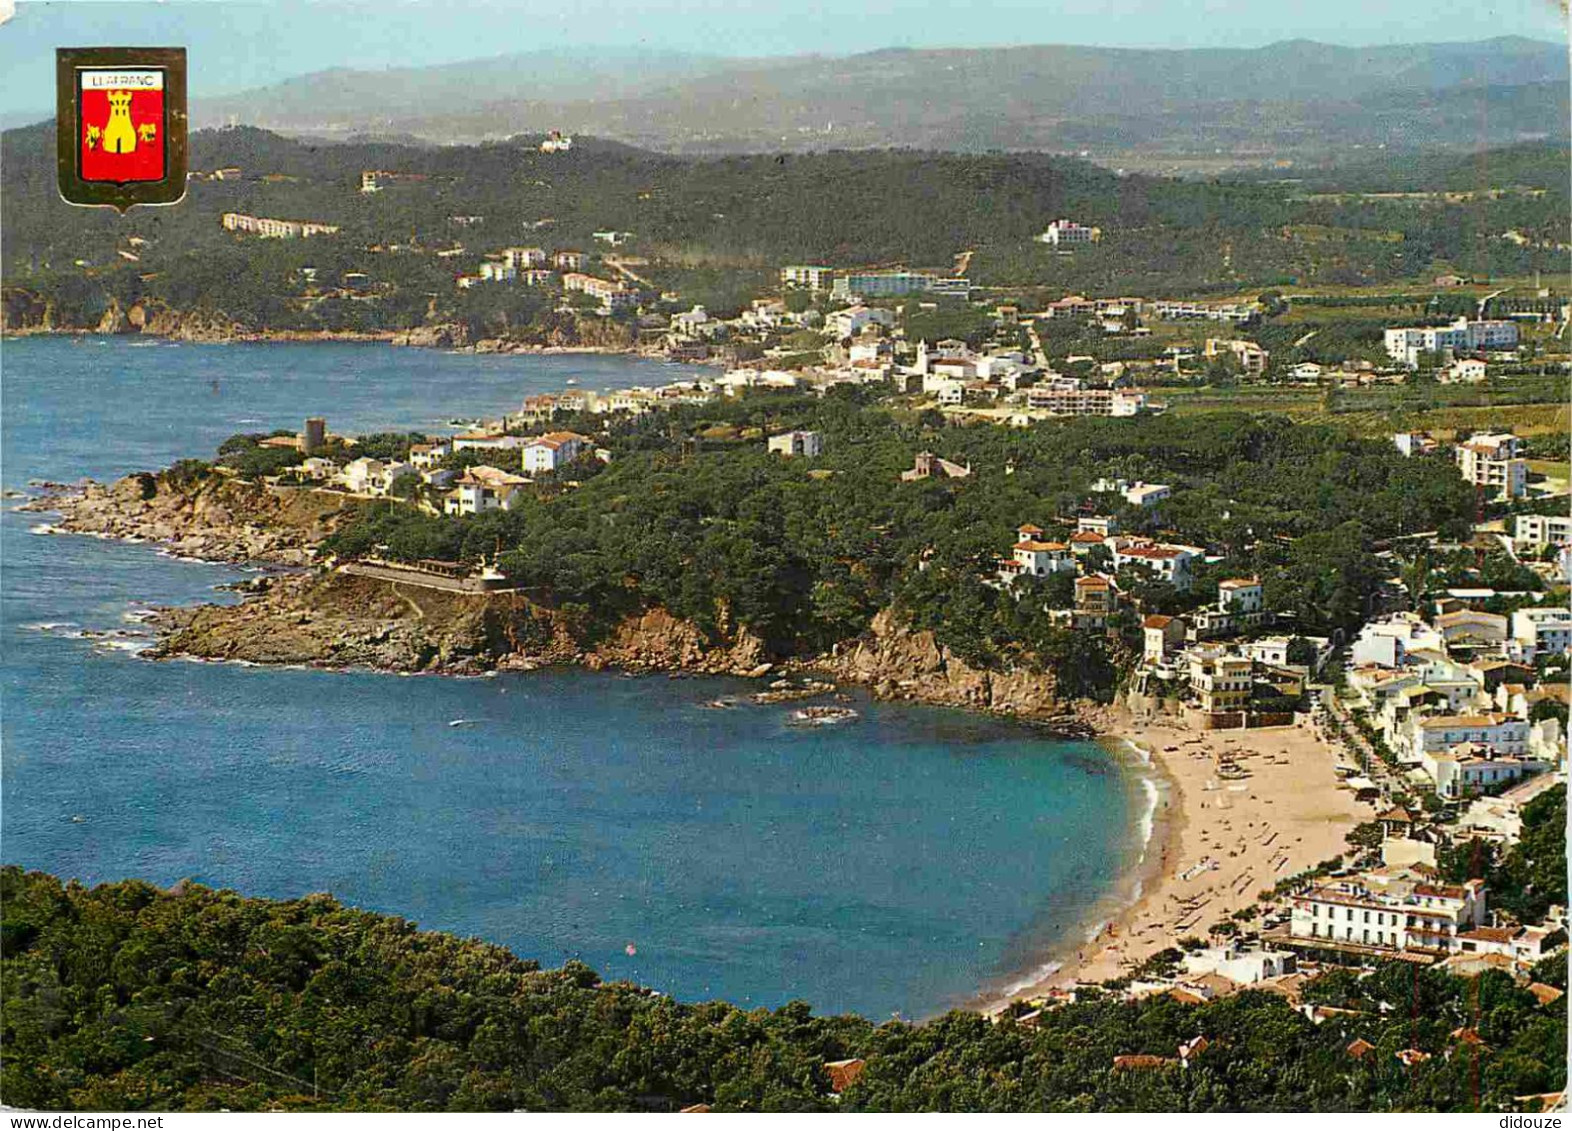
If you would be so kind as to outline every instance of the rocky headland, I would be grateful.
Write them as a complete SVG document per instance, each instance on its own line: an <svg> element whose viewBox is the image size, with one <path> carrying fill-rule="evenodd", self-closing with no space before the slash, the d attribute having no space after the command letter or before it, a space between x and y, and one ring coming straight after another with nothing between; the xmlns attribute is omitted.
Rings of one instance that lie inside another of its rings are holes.
<svg viewBox="0 0 1572 1131"><path fill-rule="evenodd" d="M258 578L244 586L248 598L237 604L157 609L150 622L162 639L148 655L418 673L473 674L567 664L632 671L817 678L867 687L874 696L1002 714L1041 723L1063 733L1092 734L1108 725L1102 707L1060 699L1051 673L976 669L889 608L876 615L866 632L817 656L773 655L764 641L723 616L711 631L656 606L592 628L520 591L458 592L433 585L350 574L318 560L320 543L360 504L336 492L267 486L218 475L179 483L167 475L133 475L109 485L53 486L21 509L59 514L50 530L156 542L181 555L223 562L257 561L306 569Z"/></svg>

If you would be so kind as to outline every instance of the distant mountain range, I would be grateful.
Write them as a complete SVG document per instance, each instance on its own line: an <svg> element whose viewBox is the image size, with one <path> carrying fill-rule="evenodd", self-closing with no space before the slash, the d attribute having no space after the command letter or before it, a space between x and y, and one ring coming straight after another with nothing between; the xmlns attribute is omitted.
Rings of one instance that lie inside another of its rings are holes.
<svg viewBox="0 0 1572 1131"><path fill-rule="evenodd" d="M237 95L193 100L194 125L250 125L328 140L370 138L441 144L478 142L559 129L672 153L705 154L897 147L953 151L1032 150L1082 155L1106 165L1161 172L1210 172L1289 161L1301 166L1344 162L1364 151L1468 151L1529 141L1566 142L1572 135L1566 46L1511 36L1484 41L1352 48L1299 40L1253 49L1156 50L1066 46L880 51L844 57L809 56L751 59L629 49L511 54L452 64L374 71L343 68L321 71Z"/></svg>
<svg viewBox="0 0 1572 1131"><path fill-rule="evenodd" d="M1062 46L927 50L892 49L847 57L802 56L757 61L665 53L535 53L384 72L331 70L196 106L197 124L238 123L329 137L400 134L441 142L477 141L558 127L672 152L710 153L896 146L965 151L1020 149L1080 152L1099 158L1223 158L1226 165L1285 157L1346 158L1348 148L1472 148L1531 140L1560 140L1568 136L1568 60L1564 46L1516 37L1477 42L1350 48L1296 40L1257 49L1149 50Z"/></svg>

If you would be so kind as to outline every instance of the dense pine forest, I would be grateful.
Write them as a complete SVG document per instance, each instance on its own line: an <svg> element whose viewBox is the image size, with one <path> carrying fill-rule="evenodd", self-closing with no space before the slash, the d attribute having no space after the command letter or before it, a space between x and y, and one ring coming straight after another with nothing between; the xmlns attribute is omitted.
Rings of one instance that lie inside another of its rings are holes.
<svg viewBox="0 0 1572 1131"><path fill-rule="evenodd" d="M678 1110L698 1103L729 1111L1142 1111L1537 1110L1531 1097L1565 1087L1566 1003L1543 1004L1505 973L1493 971L1471 980L1394 961L1368 974L1335 971L1305 985L1304 1002L1346 1010L1316 1024L1277 993L1251 990L1196 1006L1161 995L1131 1002L1098 989L1025 1023L955 1011L922 1024L815 1016L805 1002L747 1012L721 1002L685 1004L629 983L604 984L582 963L550 971L485 942L422 931L406 920L348 908L326 895L270 902L185 882L165 891L135 880L90 888L12 866L0 873L5 1011L0 1032L0 1099L15 1108L92 1110ZM827 1063L855 1058L866 1061L860 1077L836 1096ZM1534 968L1536 981L1566 988L1563 954ZM1564 822L1564 790L1530 818ZM1134 1054L1164 1058L1145 1067L1116 1069L1112 1058ZM1181 1068L1177 1046L1200 1036L1207 1046ZM1395 1055L1406 1048L1431 1055L1408 1066ZM1357 1058L1348 1049L1356 1039L1373 1047ZM1564 856L1564 830L1551 832Z"/></svg>
<svg viewBox="0 0 1572 1131"><path fill-rule="evenodd" d="M653 605L711 627L720 607L782 654L814 654L863 631L876 611L893 604L973 663L991 666L1023 660L1086 673L1085 694L1107 691L1113 674L1101 638L1056 628L1045 609L1068 605L1067 577L1021 585L1012 596L984 584L1024 522L1065 538L1083 504L1119 516L1125 530L1202 542L1220 552L1188 594L1132 573L1119 581L1144 610L1177 613L1215 599L1218 580L1243 574L1263 577L1268 605L1309 634L1355 625L1392 566L1374 556L1380 541L1429 529L1466 537L1473 496L1445 458L1405 459L1390 443L1355 439L1339 429L1239 413L1130 420L1083 418L1027 430L949 424L937 415L894 410L865 392L843 387L824 397L760 394L607 423L558 415L558 424L600 434L612 453L609 465L588 457L547 477L521 506L465 518L428 515L404 503L373 503L325 548L347 558L373 551L401 559L475 560L501 547L501 566L520 584L555 606L582 610L589 629ZM1142 509L1091 487L1104 475L1171 484L1175 495L1158 508ZM794 427L821 431L826 453L811 461L767 455L761 438ZM925 449L973 469L965 480L901 481L900 474ZM387 437L377 449L395 456L409 438ZM1137 636L1139 618L1129 613L1124 627ZM469 451L458 462L485 460Z"/></svg>

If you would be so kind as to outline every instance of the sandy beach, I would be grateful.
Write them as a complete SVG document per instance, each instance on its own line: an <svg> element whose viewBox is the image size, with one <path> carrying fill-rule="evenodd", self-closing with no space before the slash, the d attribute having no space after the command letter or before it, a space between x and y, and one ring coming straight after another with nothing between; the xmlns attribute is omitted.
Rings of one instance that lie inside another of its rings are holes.
<svg viewBox="0 0 1572 1131"><path fill-rule="evenodd" d="M1031 998L1052 987L1117 978L1146 957L1191 935L1205 940L1209 926L1256 901L1257 894L1281 880L1345 851L1348 830L1374 813L1337 784L1337 748L1319 742L1310 728L1296 726L1240 731L1195 731L1169 720L1146 722L1126 719L1117 736L1145 752L1163 780L1153 832L1140 873L1141 896L1114 916L1098 937L1063 959L1063 965L1038 983L1015 990L1010 999Z"/></svg>

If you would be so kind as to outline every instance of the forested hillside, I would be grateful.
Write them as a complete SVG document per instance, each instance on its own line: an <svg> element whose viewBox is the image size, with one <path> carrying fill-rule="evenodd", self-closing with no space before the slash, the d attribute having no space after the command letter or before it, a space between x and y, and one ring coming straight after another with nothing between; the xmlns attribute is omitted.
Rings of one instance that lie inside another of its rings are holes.
<svg viewBox="0 0 1572 1131"><path fill-rule="evenodd" d="M1350 1011L1317 1026L1273 993L1250 991L1195 1007L1164 996L1129 1003L1095 990L1028 1025L955 1011L925 1024L816 1017L805 1003L745 1011L723 1003L684 1004L630 984L604 984L582 963L550 972L486 942L421 931L405 920L347 908L325 895L275 903L185 883L165 892L136 880L90 888L12 866L0 873L5 1011L0 1022L0 1099L14 1107L54 1110L676 1110L700 1103L724 1111L1142 1111L1538 1110L1517 1099L1565 1087L1565 1004L1543 1005L1505 974L1493 971L1472 982L1397 962L1367 976L1335 975L1306 988L1306 998ZM835 1098L826 1062L864 1058L862 1075ZM1200 1035L1209 1043L1186 1069L1175 1064L1178 1045ZM1538 979L1565 988L1565 960L1558 956L1536 969ZM1115 1070L1112 1058L1130 1053L1168 1059L1153 1067ZM1394 1055L1410 1047L1432 1055L1409 1068ZM1346 1048L1358 1037L1374 1047L1357 1059ZM1483 1044L1461 1044L1464 1029L1475 1028Z"/></svg>
<svg viewBox="0 0 1572 1131"><path fill-rule="evenodd" d="M1083 499L1120 516L1125 531L1178 534L1220 551L1188 595L1130 573L1119 581L1146 612L1178 612L1215 598L1218 579L1241 575L1263 576L1268 605L1307 633L1354 625L1389 568L1371 554L1378 540L1421 529L1465 533L1473 497L1445 459L1405 459L1389 443L1355 440L1337 428L1296 426L1281 418L1220 414L1201 418L1081 419L1025 430L946 424L936 413L914 418L839 390L826 398L757 395L615 423L603 438L613 453L609 467L589 458L557 473L579 487L544 490L512 510L459 519L427 515L403 504L374 504L326 546L346 558L376 551L399 558L475 559L502 547L502 565L518 583L555 606L582 609L590 633L644 607L659 606L711 628L721 607L783 655L814 655L864 631L875 613L892 604L978 665L1051 664L1070 695L1104 696L1114 675L1101 638L1055 627L1045 608L1068 605L1068 595L1026 586L1010 596L986 585L1023 522L1064 537ZM1174 497L1154 512L1130 506L1116 495L1089 493L1095 479L1107 475L1174 485ZM766 455L761 436L796 427L822 431L826 454L810 462ZM969 479L901 482L900 473L924 449L973 468ZM1138 617L1127 611L1117 620L1138 641ZM591 432L597 423L567 417L557 423Z"/></svg>
<svg viewBox="0 0 1572 1131"><path fill-rule="evenodd" d="M1485 278L1565 267L1566 185L1548 174L1552 163L1513 155L1512 184L1529 175L1543 192L1417 205L1403 201L1315 197L1293 184L1208 183L1116 174L1084 162L1035 154L950 154L874 151L697 159L669 157L582 138L569 153L542 154L532 139L470 147L305 144L251 128L197 133L191 144L194 170L239 169L222 180L194 179L181 205L118 214L64 205L55 191L54 127L49 123L5 133L0 141L0 204L6 217L3 275L11 310L50 304L56 328L95 328L110 304L156 303L180 313L212 313L245 330L399 329L459 317L472 302L455 288L455 276L476 270L486 254L510 246L594 249L593 231L632 232L624 253L646 259L651 301L664 289L683 305L702 300L731 306L774 288L775 269L787 262L818 262L840 267L899 263L948 271L961 253L972 250L969 275L981 287L1181 296L1270 286L1344 284L1422 277L1442 266ZM339 225L338 234L302 240L257 240L222 230L219 217L227 211ZM1050 220L1063 215L1103 228L1102 243L1068 256L1033 241ZM525 323L551 309L552 291L505 287L514 322ZM367 168L417 174L427 179L363 196L359 176ZM354 278L353 292L310 300L302 271L308 267L320 290Z"/></svg>

